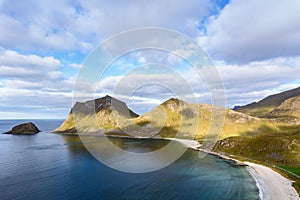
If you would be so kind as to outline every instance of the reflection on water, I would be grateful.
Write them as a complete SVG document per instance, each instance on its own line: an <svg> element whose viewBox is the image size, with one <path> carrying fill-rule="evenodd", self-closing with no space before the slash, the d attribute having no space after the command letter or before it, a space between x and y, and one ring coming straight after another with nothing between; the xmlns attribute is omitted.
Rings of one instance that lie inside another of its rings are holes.
<svg viewBox="0 0 300 200"><path fill-rule="evenodd" d="M198 152L189 150L173 164L161 170L149 173L139 174L131 174L117 171L107 167L96 160L83 146L79 137L75 136L65 136L43 132L37 135L26 136L0 135L0 199L105 199L225 199L258 199L258 191L253 180L244 167L235 166L235 164L210 156L203 159L198 159ZM122 148L136 152L147 152L153 149L157 149L165 145L167 141L153 140L139 140L112 138L111 140ZM101 139L97 138L97 145L101 145ZM96 139L90 136L92 144ZM126 162L134 162L134 159L123 161ZM118 157L112 159L119 160L123 158ZM143 163L133 163L138 165Z"/></svg>

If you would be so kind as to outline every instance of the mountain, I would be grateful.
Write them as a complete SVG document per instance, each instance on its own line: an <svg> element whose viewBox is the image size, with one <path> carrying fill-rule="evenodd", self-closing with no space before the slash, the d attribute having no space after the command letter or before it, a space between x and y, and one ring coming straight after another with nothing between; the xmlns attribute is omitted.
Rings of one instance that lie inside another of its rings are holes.
<svg viewBox="0 0 300 200"><path fill-rule="evenodd" d="M299 168L300 158L299 152L300 146L300 125L291 125L287 126L283 125L278 127L275 129L267 129L261 134L250 136L244 135L240 136L228 137L218 141L214 147L214 151L219 152L224 152L230 155L234 155L240 158L245 159L249 159L280 166L293 166Z"/></svg>
<svg viewBox="0 0 300 200"><path fill-rule="evenodd" d="M232 136L249 135L258 134L266 128L272 128L274 125L266 119L261 119L254 117L219 106L204 104L192 104L178 99L172 98L164 102L152 110L140 116L129 110L125 103L118 100L112 97L107 96L102 98L81 103L76 103L71 110L68 117L59 128L53 132L61 133L90 132L103 131L107 134L113 134L130 135L140 137L174 137L177 133L176 137L194 139L194 136L200 140L211 137L220 139ZM220 130L216 129L216 125L220 125ZM220 135L216 136L215 133L221 131ZM212 119L213 114L215 117L213 122ZM76 120L76 129L74 122Z"/></svg>
<svg viewBox="0 0 300 200"><path fill-rule="evenodd" d="M206 104L193 104L177 99L171 98L160 105L151 111L132 120L134 120L138 125L148 126L150 124L161 128L157 135L163 137L174 137L177 132L177 137L194 139L191 136L195 135L196 139L203 140L201 139L212 137L220 139L230 136L238 136L242 134L252 134L262 126L267 120L255 118L223 107ZM216 130L216 124L221 124L220 130ZM213 112L217 115L213 122L212 120ZM219 136L214 135L214 132L221 131ZM223 122L225 126L222 126Z"/></svg>
<svg viewBox="0 0 300 200"><path fill-rule="evenodd" d="M262 117L261 120L265 120L266 123L263 124L257 134L243 134L239 136L229 136L218 141L214 147L214 151L224 152L233 155L237 156L243 159L251 159L276 165L283 166L293 166L299 168L300 158L299 150L300 148L300 87L299 87L292 90L269 96L258 102L237 108L236 110L254 116Z"/></svg>
<svg viewBox="0 0 300 200"><path fill-rule="evenodd" d="M282 92L278 94L271 95L265 98L258 102L254 102L244 106L238 106L233 109L235 110L252 116L259 117L264 117L271 116L267 114L269 113L277 107L279 106L285 101L291 98L298 96L300 96L300 87L294 89Z"/></svg>
<svg viewBox="0 0 300 200"><path fill-rule="evenodd" d="M85 101L87 102L76 102L72 108L66 120L62 124L62 125L52 132L59 133L67 133L86 132L92 132L100 130L118 130L120 121L135 117L138 117L138 115L129 109L125 103L121 101L107 95L107 96L93 100ZM76 126L74 125L76 121Z"/></svg>
<svg viewBox="0 0 300 200"><path fill-rule="evenodd" d="M277 107L270 112L266 114L266 117L271 118L276 118L284 120L289 123L293 123L295 124L300 123L300 94L299 96L293 97L288 99L283 102Z"/></svg>

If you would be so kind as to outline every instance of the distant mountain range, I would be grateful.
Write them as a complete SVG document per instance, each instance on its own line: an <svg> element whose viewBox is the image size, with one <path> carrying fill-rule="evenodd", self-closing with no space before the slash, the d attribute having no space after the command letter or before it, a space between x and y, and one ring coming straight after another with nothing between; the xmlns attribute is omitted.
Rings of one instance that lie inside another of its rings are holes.
<svg viewBox="0 0 300 200"><path fill-rule="evenodd" d="M278 94L271 95L265 98L258 102L254 102L244 106L239 106L234 108L234 110L253 116L258 117L275 118L279 118L288 117L291 119L297 120L299 116L299 107L300 91L300 87L294 89L282 92Z"/></svg>

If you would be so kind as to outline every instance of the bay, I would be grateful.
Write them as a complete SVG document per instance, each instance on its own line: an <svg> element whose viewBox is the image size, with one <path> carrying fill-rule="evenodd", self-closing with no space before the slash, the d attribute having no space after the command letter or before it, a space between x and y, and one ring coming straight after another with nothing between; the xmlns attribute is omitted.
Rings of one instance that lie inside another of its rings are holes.
<svg viewBox="0 0 300 200"><path fill-rule="evenodd" d="M239 166L232 162L209 155L202 159L198 158L199 152L189 149L176 161L169 166L157 171L139 174L128 173L117 171L106 166L93 157L85 148L78 136L71 136L49 133L58 126L63 120L0 120L0 131L5 132L15 125L22 122L32 121L44 132L34 135L27 136L7 135L0 135L0 199L49 199L53 200L60 199L153 199L161 200L172 199L243 199L252 200L259 199L258 192L255 182L248 172L245 167ZM126 150L134 152L148 152L162 147L168 143L163 140L110 138L115 144L119 144ZM110 159L120 160L120 157ZM134 162L134 158L129 161ZM138 165L143 163L135 163Z"/></svg>

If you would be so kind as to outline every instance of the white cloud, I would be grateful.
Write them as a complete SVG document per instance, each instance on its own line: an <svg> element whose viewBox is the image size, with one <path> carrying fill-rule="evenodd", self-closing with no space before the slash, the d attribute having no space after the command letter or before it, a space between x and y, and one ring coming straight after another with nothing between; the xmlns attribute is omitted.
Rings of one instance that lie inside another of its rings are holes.
<svg viewBox="0 0 300 200"><path fill-rule="evenodd" d="M32 54L25 55L14 51L4 50L0 50L0 97L1 95L0 104L0 109L2 113L7 113L10 115L13 113L19 114L25 112L19 116L14 116L19 119L21 115L30 117L36 116L40 116L39 112L44 114L47 118L48 109L58 109L56 113L58 118L63 118L62 114L66 115L68 109L71 102L71 95L70 95L73 85L73 78L66 79L61 71L63 66L60 61L52 57L43 57ZM49 115L53 116L53 113L49 113ZM10 116L2 116L6 118Z"/></svg>
<svg viewBox="0 0 300 200"><path fill-rule="evenodd" d="M66 117L72 105L72 96L70 92L54 91L46 91L39 88L28 87L24 88L23 87L24 84L35 84L33 83L20 83L20 86L16 85L13 87L0 87L0 93L1 97L0 102L0 118L13 118L11 119L20 118L26 118L24 119L33 118L50 118L55 119L62 118ZM19 83L16 82L12 84Z"/></svg>
<svg viewBox="0 0 300 200"><path fill-rule="evenodd" d="M144 74L130 74L126 76L114 76L108 77L102 80L98 91L110 94L123 100L130 103L136 112L141 113L148 111L149 106L151 108L166 100L177 95L180 98L192 102L196 96L198 102L211 103L211 97L203 79L194 69L189 68L179 76L166 71L162 74L156 74L149 68L144 71ZM242 65L231 65L220 62L216 66L224 85L225 92L227 99L226 107L232 107L235 105L244 105L261 99L269 95L293 88L298 87L297 80L300 81L299 77L300 65L300 56L298 57L283 57L261 61L257 61ZM189 91L183 82L185 82L190 85L193 91Z"/></svg>
<svg viewBox="0 0 300 200"><path fill-rule="evenodd" d="M85 1L80 0L71 2L66 0L40 1L29 0L16 3L16 2L7 0L0 4L0 46L7 48L15 48L25 50L31 50L46 52L53 50L59 51L74 50L80 50L84 51L89 50L94 46L107 37L112 35L129 29L150 26L156 26L176 29L190 35L195 36L198 32L197 26L205 16L209 14L212 8L212 3L208 0L182 0L174 2L170 0L164 1L149 1L143 0L130 2L101 0Z"/></svg>
<svg viewBox="0 0 300 200"><path fill-rule="evenodd" d="M1 79L14 79L29 82L27 81L44 82L51 82L61 80L63 80L63 75L61 71L60 71L63 66L61 62L53 57L42 57L37 55L31 54L27 55L21 54L15 51L7 50L0 50L0 71Z"/></svg>
<svg viewBox="0 0 300 200"><path fill-rule="evenodd" d="M299 87L299 84L295 84L294 82L300 80L299 76L300 66L300 56L296 57L283 57L261 61L257 61L242 65L227 65L229 64L218 65L217 68L223 80L226 91L227 97L228 107L231 107L236 104L242 105L257 101L269 95L293 88Z"/></svg>
<svg viewBox="0 0 300 200"><path fill-rule="evenodd" d="M139 63L142 64L146 63L146 61L145 57L140 57L138 60Z"/></svg>
<svg viewBox="0 0 300 200"><path fill-rule="evenodd" d="M30 88L34 89L41 88L43 84L39 83L32 82L20 80L4 80L3 83L6 87L13 88Z"/></svg>
<svg viewBox="0 0 300 200"><path fill-rule="evenodd" d="M0 50L0 61L1 65L7 65L15 67L19 67L21 65L24 67L31 69L40 68L53 69L57 69L62 67L62 66L61 62L53 57L48 56L44 57L41 57L37 55L31 54L27 55L21 54L15 51L9 50Z"/></svg>
<svg viewBox="0 0 300 200"><path fill-rule="evenodd" d="M109 76L100 81L97 91L102 95L105 93L120 99L128 103L129 107L139 114L143 114L164 101L172 97L176 97L188 101L195 101L195 98L199 98L199 101L204 101L209 102L210 99L203 81L196 71L191 70L184 74L176 73L173 68L161 69L160 67L156 68L152 65L147 68L139 68L134 73L130 73L125 76ZM98 94L97 97L101 97Z"/></svg>
<svg viewBox="0 0 300 200"><path fill-rule="evenodd" d="M72 63L70 64L69 65L69 66L75 69L80 69L82 66L82 64Z"/></svg>
<svg viewBox="0 0 300 200"><path fill-rule="evenodd" d="M156 26L175 29L195 38L201 34L199 41L213 57L222 61L217 61L217 67L224 82L228 105L243 104L258 100L268 95L298 86L300 66L300 4L298 0L274 2L270 0L234 0L216 15L210 18L207 22L206 31L200 33L199 26L215 7L209 0L151 1L142 0L130 2L101 0L85 1L81 0L73 1L61 0L45 1L35 1L31 0L16 2L8 0L0 3L0 106L1 114L28 116L32 113L43 113L48 116L56 112L61 118L66 115L72 103L72 89L75 78L70 75L68 70L73 71L82 67L78 53L83 54L108 36L129 29L148 26ZM96 96L101 97L107 94L113 95L116 84L120 93L115 96L126 101L132 109L140 114L147 111L173 95L169 89L175 90L179 98L190 100L194 97L183 85L184 80L191 86L199 102L210 102L210 96L207 90L205 83L194 70L179 70L182 77L169 73L155 73L151 67L145 68L148 73L135 74L131 71L127 77L121 76L122 72L134 70L136 64L152 63L165 64L176 70L176 66L183 64L182 59L169 53L150 50L134 52L113 64L116 68L108 72L105 79L101 81ZM174 52L188 57L192 54L191 47L187 47ZM90 85L82 83L81 89L89 88ZM133 90L130 99L125 92ZM58 55L59 59L49 55ZM67 60L72 57L73 61ZM173 43L178 42L171 39Z"/></svg>
<svg viewBox="0 0 300 200"><path fill-rule="evenodd" d="M36 71L20 67L14 67L2 65L0 67L0 75L3 77L12 77L10 76L16 77L21 76L25 76L34 75L32 76L39 74Z"/></svg>
<svg viewBox="0 0 300 200"><path fill-rule="evenodd" d="M245 63L251 61L268 59L281 56L296 56L300 54L300 0L280 1L275 3L271 0L232 0L220 13L219 15L211 17L206 27L206 31L199 39L199 43L204 46L213 57L218 60L225 60L232 63Z"/></svg>
<svg viewBox="0 0 300 200"><path fill-rule="evenodd" d="M126 77L122 76L112 76L104 78L101 82L95 97L101 97L107 94L112 95L126 102L132 110L140 114L145 113L169 98L175 96L191 102L194 97L198 98L198 102L205 102L210 103L210 96L201 77L192 70L188 70L180 76L168 73L162 74L156 73L151 68L147 68L145 74L130 74ZM300 70L300 57L291 57L289 58L277 58L258 62L258 61L243 65L237 65L219 64L217 68L224 82L228 105L227 106L241 105L256 101L268 95L298 86L293 81L299 80L298 73ZM31 82L24 79L14 80L8 79L1 82L4 87L0 87L0 93L1 97L0 104L2 111L11 112L16 108L6 105L14 105L22 100L22 104L18 104L20 108L26 111L27 107L43 113L54 112L55 107L59 109L59 118L67 114L72 103L72 97L71 88L72 84L75 80L73 78L68 80L58 81L58 83L40 82ZM193 93L189 92L185 86L183 86L183 80L192 86ZM88 95L89 99L92 96ZM114 89L118 86L117 90Z"/></svg>
<svg viewBox="0 0 300 200"><path fill-rule="evenodd" d="M293 81L299 79L300 63L300 56L296 57L283 57L257 62L259 61L252 62L248 64L240 65L228 65L226 64L218 66L218 70L222 76L224 82L228 83L238 84L246 90L253 89L250 85L256 84L257 89L261 88L270 87L269 83L281 84L285 82Z"/></svg>
<svg viewBox="0 0 300 200"><path fill-rule="evenodd" d="M48 73L48 77L51 79L58 79L62 77L63 77L63 73L60 71L51 71Z"/></svg>

